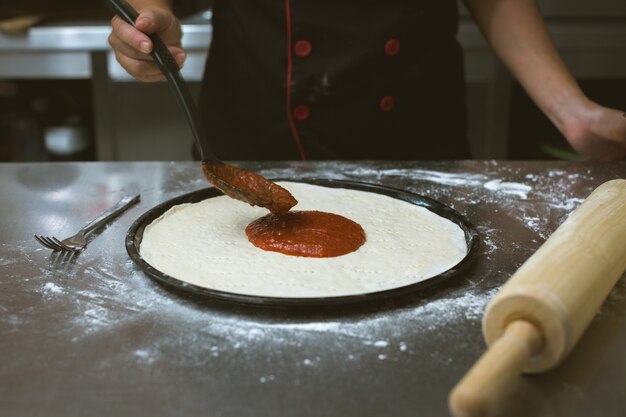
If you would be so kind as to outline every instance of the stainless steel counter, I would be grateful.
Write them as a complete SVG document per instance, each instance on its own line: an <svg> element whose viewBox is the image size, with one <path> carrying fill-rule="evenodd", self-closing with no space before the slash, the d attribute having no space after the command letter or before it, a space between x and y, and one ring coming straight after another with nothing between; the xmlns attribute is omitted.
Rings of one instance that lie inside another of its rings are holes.
<svg viewBox="0 0 626 417"><path fill-rule="evenodd" d="M270 177L351 179L404 188L431 197L455 208L477 226L482 241L473 269L446 284L401 300L391 300L366 308L307 312L254 310L191 299L173 293L143 274L129 259L124 248L124 237L131 223L146 210L177 195L206 187L197 163L77 163L0 165L1 230L0 260L0 416L203 416L446 416L446 394L486 348L479 327L483 308L504 282L595 187L606 180L626 177L626 163L487 162L325 163L275 163L242 165ZM522 378L506 416L626 416L624 396L626 377L626 279L621 278L579 344L562 365L547 374ZM84 253L65 257L41 248L32 237L35 232L65 236L126 194L141 193L142 202L98 233Z"/></svg>

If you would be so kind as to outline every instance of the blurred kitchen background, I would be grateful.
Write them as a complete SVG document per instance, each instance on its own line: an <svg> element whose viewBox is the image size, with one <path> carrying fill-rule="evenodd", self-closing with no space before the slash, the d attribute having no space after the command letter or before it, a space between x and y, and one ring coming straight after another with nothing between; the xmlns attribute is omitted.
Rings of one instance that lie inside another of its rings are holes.
<svg viewBox="0 0 626 417"><path fill-rule="evenodd" d="M133 81L116 62L107 44L110 13L99 0L22 0L17 2L2 0L0 4L0 161L121 160L189 160L192 138L181 112L166 84L146 84ZM469 132L475 159L572 159L573 153L559 133L539 111L494 57L463 7L459 39L465 52L470 124ZM626 0L538 0L558 49L590 98L603 104L626 110ZM185 34L183 43L189 54L183 73L197 94L211 34L211 0L179 0L176 13L182 18Z"/></svg>

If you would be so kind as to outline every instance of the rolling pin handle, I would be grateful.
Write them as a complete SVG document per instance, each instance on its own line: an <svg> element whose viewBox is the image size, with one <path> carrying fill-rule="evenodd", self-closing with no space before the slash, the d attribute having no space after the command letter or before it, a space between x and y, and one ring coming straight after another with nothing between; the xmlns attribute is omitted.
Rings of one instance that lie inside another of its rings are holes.
<svg viewBox="0 0 626 417"><path fill-rule="evenodd" d="M487 351L452 391L449 397L449 407L455 417L480 417L490 415L497 407L498 401L505 397L529 360L535 355L540 352L543 346L542 336L536 326L526 320L515 320L507 326L502 336L492 344Z"/></svg>

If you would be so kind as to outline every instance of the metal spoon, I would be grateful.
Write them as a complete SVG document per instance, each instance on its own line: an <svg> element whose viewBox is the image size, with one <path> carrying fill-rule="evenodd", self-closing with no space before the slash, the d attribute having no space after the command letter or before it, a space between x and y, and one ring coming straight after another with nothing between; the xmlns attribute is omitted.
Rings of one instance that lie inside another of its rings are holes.
<svg viewBox="0 0 626 417"><path fill-rule="evenodd" d="M203 173L208 181L227 195L233 198L255 205L264 207L276 213L286 212L298 202L287 190L255 173L241 169L223 162L216 156L211 147L195 102L187 85L180 73L178 65L166 46L156 35L147 34L153 43L153 48L151 56L172 87L185 114L195 139L195 144L201 157ZM133 26L139 14L133 7L124 0L107 0L109 5L117 15Z"/></svg>

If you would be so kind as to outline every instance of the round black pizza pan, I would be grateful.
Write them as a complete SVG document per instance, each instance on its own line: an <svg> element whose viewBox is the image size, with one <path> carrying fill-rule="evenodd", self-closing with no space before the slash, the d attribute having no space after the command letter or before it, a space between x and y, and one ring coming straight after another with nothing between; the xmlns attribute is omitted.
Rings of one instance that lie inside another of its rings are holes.
<svg viewBox="0 0 626 417"><path fill-rule="evenodd" d="M185 294L218 301L264 307L308 307L348 305L362 303L369 303L419 292L419 291L454 279L462 274L475 258L478 244L478 234L474 226L466 219L453 209L433 199L404 190L380 185L346 180L322 179L293 180L289 179L276 179L272 181L286 181L299 182L334 188L343 188L378 193L423 207L457 224L464 232L468 250L465 257L453 267L437 275L416 283L391 289L354 295L325 297L308 297L296 298L257 296L233 293L202 287L182 281L160 271L149 264L140 254L140 247L145 227L174 206L186 203L194 203L223 194L215 188L202 189L173 198L154 207L142 215L132 224L127 233L125 243L128 254L134 263L149 276L169 288L181 291Z"/></svg>

